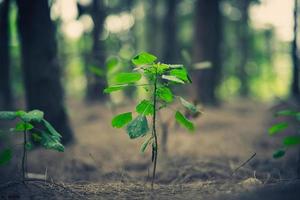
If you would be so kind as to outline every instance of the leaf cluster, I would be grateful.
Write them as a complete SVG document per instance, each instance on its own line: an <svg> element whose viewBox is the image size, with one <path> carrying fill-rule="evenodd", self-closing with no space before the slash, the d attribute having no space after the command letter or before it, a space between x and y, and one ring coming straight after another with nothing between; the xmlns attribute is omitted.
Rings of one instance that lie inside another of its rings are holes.
<svg viewBox="0 0 300 200"><path fill-rule="evenodd" d="M64 152L64 147L61 143L61 136L55 129L44 117L44 113L39 110L34 110L27 112L21 110L16 112L12 111L0 111L0 120L8 120L13 121L17 120L15 127L10 129L10 132L15 133L21 133L30 134L32 139L36 143L34 144L39 144L45 148L55 150L60 152ZM12 157L12 150L8 148L0 151L0 165L9 162ZM33 145L31 142L26 142L26 149L28 150L32 149Z"/></svg>
<svg viewBox="0 0 300 200"><path fill-rule="evenodd" d="M285 136L282 141L282 145L283 147L274 152L273 157L277 159L282 157L286 154L286 150L291 147L299 146L300 144L300 137L299 133L289 136ZM280 123L273 124L268 130L269 135L272 136L276 135L285 131L289 127L289 123L287 122L278 122ZM295 119L300 126L300 112L295 111L291 110L281 110L275 114L275 117L282 117L280 116L291 117Z"/></svg>
<svg viewBox="0 0 300 200"><path fill-rule="evenodd" d="M199 112L196 106L181 97L177 96L173 93L172 88L180 85L187 84L192 82L187 70L183 65L174 65L157 62L157 57L146 52L142 52L134 57L131 61L134 66L131 72L123 72L116 74L110 78L109 82L112 84L103 91L106 93L111 93L117 91L123 90L129 87L135 86L136 87L143 87L146 91L150 93L151 98L147 99L144 99L137 104L135 108L135 112L128 112L117 115L112 119L112 126L116 128L122 128L126 126L126 131L130 138L133 139L146 136L149 131L148 118L152 116L157 112L165 108L168 108L170 104L174 103L176 99L189 111L194 114ZM190 131L194 131L195 127L192 121L191 121L183 114L178 110L174 110L174 119L183 127ZM153 135L150 134L145 140L140 150L144 152L146 148L149 144L153 144ZM157 105L156 107L154 104L154 98Z"/></svg>

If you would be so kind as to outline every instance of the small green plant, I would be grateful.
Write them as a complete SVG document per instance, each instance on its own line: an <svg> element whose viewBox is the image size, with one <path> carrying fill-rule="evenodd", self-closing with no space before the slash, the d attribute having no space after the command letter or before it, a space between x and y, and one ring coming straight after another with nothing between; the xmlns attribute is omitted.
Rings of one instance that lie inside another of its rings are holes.
<svg viewBox="0 0 300 200"><path fill-rule="evenodd" d="M300 132L290 136L286 136L283 140L282 143L283 147L274 152L273 157L276 159L283 157L288 149L288 148L298 146L300 145ZM274 115L277 117L284 116L291 117L295 120L298 126L298 130L300 130L300 112L295 111L291 110L281 110ZM289 123L287 122L280 122L271 126L268 131L270 136L272 136L284 131L289 127Z"/></svg>
<svg viewBox="0 0 300 200"><path fill-rule="evenodd" d="M132 72L125 72L117 74L110 79L109 81L113 84L104 90L105 93L109 93L121 90L131 86L143 87L149 94L149 99L145 99L138 103L135 109L137 116L133 118L133 112L128 112L117 115L112 119L112 126L116 128L122 128L127 124L126 131L130 138L131 139L142 137L146 138L141 146L141 152L145 151L147 147L151 145L152 153L153 171L151 188L154 184L156 170L158 150L158 138L156 129L157 125L157 113L163 109L166 108L177 99L187 109L194 113L198 113L197 107L181 97L174 95L170 87L180 84L192 83L186 68L182 65L174 65L157 62L157 57L148 53L144 52L134 57L132 60L134 67ZM175 119L180 125L190 131L194 131L195 127L193 123L188 119L178 110L173 110ZM151 121L151 134L146 134L150 131L148 124L149 118Z"/></svg>
<svg viewBox="0 0 300 200"><path fill-rule="evenodd" d="M0 111L0 120L8 120L13 121L18 120L14 128L11 128L9 132L14 133L23 133L23 142L22 147L23 145L22 166L22 178L24 182L26 180L27 168L26 157L27 159L27 151L33 149L33 143L27 138L32 138L35 144L39 144L45 148L55 150L60 152L64 152L64 147L61 143L61 136L54 128L49 122L44 119L44 113L39 110L33 110L29 112L21 111L14 112L12 111ZM12 148L6 148L0 152L0 165L6 164L11 160L12 156Z"/></svg>

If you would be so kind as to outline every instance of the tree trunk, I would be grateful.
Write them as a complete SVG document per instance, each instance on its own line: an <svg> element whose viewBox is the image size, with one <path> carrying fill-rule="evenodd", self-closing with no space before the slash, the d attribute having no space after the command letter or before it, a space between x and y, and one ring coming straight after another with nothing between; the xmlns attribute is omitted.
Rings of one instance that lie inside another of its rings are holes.
<svg viewBox="0 0 300 200"><path fill-rule="evenodd" d="M61 74L57 56L57 47L55 37L55 28L51 21L48 0L17 0L18 12L18 27L21 44L22 58L22 66L24 75L27 109L42 109L45 113L45 118L63 135L62 142L65 144L72 142L73 137L64 105L63 100L63 89L60 80Z"/></svg>
<svg viewBox="0 0 300 200"><path fill-rule="evenodd" d="M209 105L218 105L218 100L216 94L216 90L220 81L221 71L220 45L221 39L221 16L219 8L219 0L196 0L196 19L194 41L194 47L193 58L194 62L200 62L207 61L211 62L212 67L207 69L201 70L197 73L194 82L196 86L197 99L204 104Z"/></svg>
<svg viewBox="0 0 300 200"><path fill-rule="evenodd" d="M93 45L91 55L92 53L92 62L93 66L100 68L104 71L105 63L105 54L104 45L102 41L101 42L100 37L103 31L104 25L105 16L104 6L102 0L93 0L92 6L91 9L91 15L94 23L94 27L92 35L93 39ZM106 79L104 76L100 77L96 75L91 73L88 68L87 81L88 81L87 90L87 95L86 93L87 100L105 100L106 96L103 92L106 86Z"/></svg>
<svg viewBox="0 0 300 200"><path fill-rule="evenodd" d="M176 27L177 29L176 22L176 9L178 1L176 0L167 0L167 4L166 7L167 11L164 20L164 26L163 24L164 32L164 38L163 43L164 41L163 50L163 61L167 63L174 63L178 60L176 60L178 51L177 46L177 37L176 33L177 33Z"/></svg>
<svg viewBox="0 0 300 200"><path fill-rule="evenodd" d="M294 13L294 29L293 27L294 37L292 43L292 54L293 72L293 76L291 88L291 92L292 96L298 100L300 100L300 87L299 77L300 75L299 70L299 66L298 47L297 43L298 35L297 37L298 31L298 0L295 0Z"/></svg>
<svg viewBox="0 0 300 200"><path fill-rule="evenodd" d="M9 10L10 0L4 0L0 5L0 110L8 109L6 110L8 110L12 108L13 101L11 89L10 78L10 61L9 44L10 40L9 33Z"/></svg>
<svg viewBox="0 0 300 200"><path fill-rule="evenodd" d="M300 75L299 70L299 66L298 47L297 43L298 35L297 37L298 31L298 9L299 4L298 0L294 0L294 29L293 27L294 37L292 43L292 52L293 72L293 78L291 87L291 91L292 97L299 101L300 101L300 88L299 77ZM300 148L299 146L298 153L297 173L297 178L300 178Z"/></svg>
<svg viewBox="0 0 300 200"><path fill-rule="evenodd" d="M249 42L250 38L249 23L249 12L250 0L241 0L243 1L238 0L238 4L240 8L241 16L241 18L237 26L238 43L238 54L240 55L239 62L238 70L238 74L237 74L240 80L241 84L240 90L239 92L242 97L247 97L249 94L249 87L247 70L247 66L250 49Z"/></svg>
<svg viewBox="0 0 300 200"><path fill-rule="evenodd" d="M146 28L146 33L147 47L147 51L150 53L157 55L159 54L159 48L158 44L159 34L159 27L157 11L158 3L159 3L158 0L149 0L147 5L146 12L147 13L146 20L147 27Z"/></svg>

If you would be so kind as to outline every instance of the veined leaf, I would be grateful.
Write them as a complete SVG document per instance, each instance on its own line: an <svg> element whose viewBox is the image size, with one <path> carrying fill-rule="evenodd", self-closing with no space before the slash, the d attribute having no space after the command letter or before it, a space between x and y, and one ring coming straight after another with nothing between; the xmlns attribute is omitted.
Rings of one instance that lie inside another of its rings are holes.
<svg viewBox="0 0 300 200"><path fill-rule="evenodd" d="M132 63L135 65L142 65L153 64L155 60L156 62L157 58L157 57L151 54L144 52L141 53L137 55L132 59Z"/></svg>
<svg viewBox="0 0 300 200"><path fill-rule="evenodd" d="M276 134L284 130L288 127L288 123L284 122L279 122L281 123L278 123L274 125L270 128L269 128L268 132L269 130L269 135L271 135L271 136Z"/></svg>
<svg viewBox="0 0 300 200"><path fill-rule="evenodd" d="M199 112L196 106L182 98L183 97L180 97L180 101L182 105L194 114L199 113Z"/></svg>
<svg viewBox="0 0 300 200"><path fill-rule="evenodd" d="M140 80L142 76L140 73L134 72L130 72L132 73L120 73L114 76L112 79L113 84L125 84L132 83L136 82Z"/></svg>
<svg viewBox="0 0 300 200"><path fill-rule="evenodd" d="M60 137L58 137L49 132L49 130L45 131L40 131L41 139L40 143L44 148L54 150L60 152L64 152L64 147L61 143L60 141Z"/></svg>
<svg viewBox="0 0 300 200"><path fill-rule="evenodd" d="M185 128L186 128L190 131L193 131L195 128L193 123L184 116L181 112L177 111L176 110L175 117L176 121Z"/></svg>
<svg viewBox="0 0 300 200"><path fill-rule="evenodd" d="M175 76L169 75L162 75L162 79L164 79L178 83L184 84L184 81L181 80Z"/></svg>
<svg viewBox="0 0 300 200"><path fill-rule="evenodd" d="M166 87L159 87L157 90L157 96L162 100L168 103L172 102L173 100L173 95L170 89Z"/></svg>
<svg viewBox="0 0 300 200"><path fill-rule="evenodd" d="M57 132L53 126L47 121L44 119L42 119L42 123L43 123L46 129L45 131L41 131L40 134L41 138L41 142L40 142L46 149L50 149L55 150L61 152L65 151L64 150L64 146L61 143L61 138L62 138L61 134Z"/></svg>
<svg viewBox="0 0 300 200"><path fill-rule="evenodd" d="M26 113L20 117L23 120L27 122L32 122L30 121L39 122L44 118L44 113L42 111L38 110L33 110L31 111L27 113Z"/></svg>
<svg viewBox="0 0 300 200"><path fill-rule="evenodd" d="M4 165L6 164L11 160L12 156L12 150L8 148L0 152L0 165Z"/></svg>
<svg viewBox="0 0 300 200"><path fill-rule="evenodd" d="M153 104L148 100L144 100L140 102L136 107L136 112L142 115L146 115L145 116L150 114L152 115L154 111Z"/></svg>
<svg viewBox="0 0 300 200"><path fill-rule="evenodd" d="M127 129L126 129L128 134L130 138L130 139L134 139L145 135L149 130L148 123L146 117L142 115L138 115L135 119L128 124Z"/></svg>
<svg viewBox="0 0 300 200"><path fill-rule="evenodd" d="M283 142L284 146L290 147L291 146L299 145L300 143L300 136L296 135L294 136L288 136L284 138Z"/></svg>
<svg viewBox="0 0 300 200"><path fill-rule="evenodd" d="M22 122L24 121L17 123L15 127L14 131L28 131L34 128L35 127L31 124L27 122Z"/></svg>
<svg viewBox="0 0 300 200"><path fill-rule="evenodd" d="M42 121L46 129L53 139L58 140L56 141L60 141L61 137L62 137L60 133L58 133L55 129L49 122L44 119Z"/></svg>
<svg viewBox="0 0 300 200"><path fill-rule="evenodd" d="M189 79L188 74L186 70L187 69L181 68L179 69L174 69L170 71L170 75L174 76L181 80L185 82L190 82L190 77Z"/></svg>
<svg viewBox="0 0 300 200"><path fill-rule="evenodd" d="M273 153L273 158L277 159L283 157L285 155L285 151L280 149L281 150L277 150L277 151Z"/></svg>
<svg viewBox="0 0 300 200"><path fill-rule="evenodd" d="M123 90L126 86L127 88L128 84L124 84L122 85L116 85L110 86L104 89L104 93L109 93L121 90Z"/></svg>
<svg viewBox="0 0 300 200"><path fill-rule="evenodd" d="M14 120L17 116L15 112L7 111L0 111L0 120Z"/></svg>
<svg viewBox="0 0 300 200"><path fill-rule="evenodd" d="M132 121L132 113L130 112L126 112L128 113L123 113L116 116L112 119L112 126L116 128L120 128L127 124L131 121Z"/></svg>

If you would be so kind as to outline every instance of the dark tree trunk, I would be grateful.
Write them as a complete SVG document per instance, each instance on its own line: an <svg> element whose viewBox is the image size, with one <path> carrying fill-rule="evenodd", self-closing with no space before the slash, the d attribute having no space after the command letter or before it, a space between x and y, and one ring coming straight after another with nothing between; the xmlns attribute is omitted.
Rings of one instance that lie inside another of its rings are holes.
<svg viewBox="0 0 300 200"><path fill-rule="evenodd" d="M247 69L247 64L250 50L249 39L250 41L249 20L249 12L250 0L241 0L243 1L238 0L238 4L240 8L241 15L241 19L237 25L238 45L238 54L240 55L239 62L238 71L237 69L238 74L237 74L240 80L241 84L240 90L239 92L242 97L245 97L249 95L249 87Z"/></svg>
<svg viewBox="0 0 300 200"><path fill-rule="evenodd" d="M104 26L105 14L104 6L102 0L93 0L92 6L91 9L91 15L94 23L94 27L92 35L93 39L93 45L91 55L92 53L92 65L103 69L104 71L105 63L105 51L103 42L100 39ZM98 77L97 75L93 74L90 72L88 72L87 77L88 84L87 87L87 100L103 100L107 97L104 95L103 91L106 86L106 81L105 77Z"/></svg>
<svg viewBox="0 0 300 200"><path fill-rule="evenodd" d="M10 64L9 43L10 39L9 34L9 10L10 0L4 0L0 5L0 110L8 109L6 110L8 110L12 108L13 101L11 89L10 78Z"/></svg>
<svg viewBox="0 0 300 200"><path fill-rule="evenodd" d="M294 37L292 43L292 52L293 72L293 78L291 88L292 97L299 101L297 102L300 103L300 88L299 77L300 75L299 70L299 66L298 47L297 43L298 35L297 37L298 31L298 14L299 4L298 0L294 0L294 29L293 27ZM300 147L298 150L298 154L297 173L297 178L300 178Z"/></svg>
<svg viewBox="0 0 300 200"><path fill-rule="evenodd" d="M299 66L298 47L297 43L298 35L297 37L298 31L298 0L295 0L294 13L294 27L293 31L294 33L294 37L292 43L292 54L293 72L293 76L291 88L291 92L292 96L298 100L300 100L300 87L299 77L300 75L299 70Z"/></svg>
<svg viewBox="0 0 300 200"><path fill-rule="evenodd" d="M164 32L164 37L163 44L164 42L163 49L163 61L167 63L175 63L176 61L178 51L177 46L177 37L176 33L177 33L176 27L177 29L176 22L176 9L178 1L176 0L167 0L167 4L166 7L167 11L164 20L164 26L163 24Z"/></svg>
<svg viewBox="0 0 300 200"><path fill-rule="evenodd" d="M158 52L159 47L158 46L159 31L159 26L157 14L158 0L149 0L148 3L147 13L146 20L147 27L146 28L146 33L147 47L147 51L148 51L153 54L158 55L159 51Z"/></svg>
<svg viewBox="0 0 300 200"><path fill-rule="evenodd" d="M211 62L212 67L207 69L201 70L197 73L194 82L196 86L197 99L204 104L209 105L218 105L218 100L216 94L216 90L218 86L220 80L221 72L220 48L221 36L221 16L219 8L219 0L197 0L195 5L196 13L196 19L194 41L194 51L193 58L194 62L200 62L207 61Z"/></svg>
<svg viewBox="0 0 300 200"><path fill-rule="evenodd" d="M57 48L55 36L55 28L51 21L48 0L17 0L18 10L18 26L21 43L22 59L22 64L24 76L26 95L27 109L42 109L45 113L45 118L63 135L62 142L65 144L72 142L73 137L64 105L63 100L63 89L60 80L61 74L57 56Z"/></svg>

